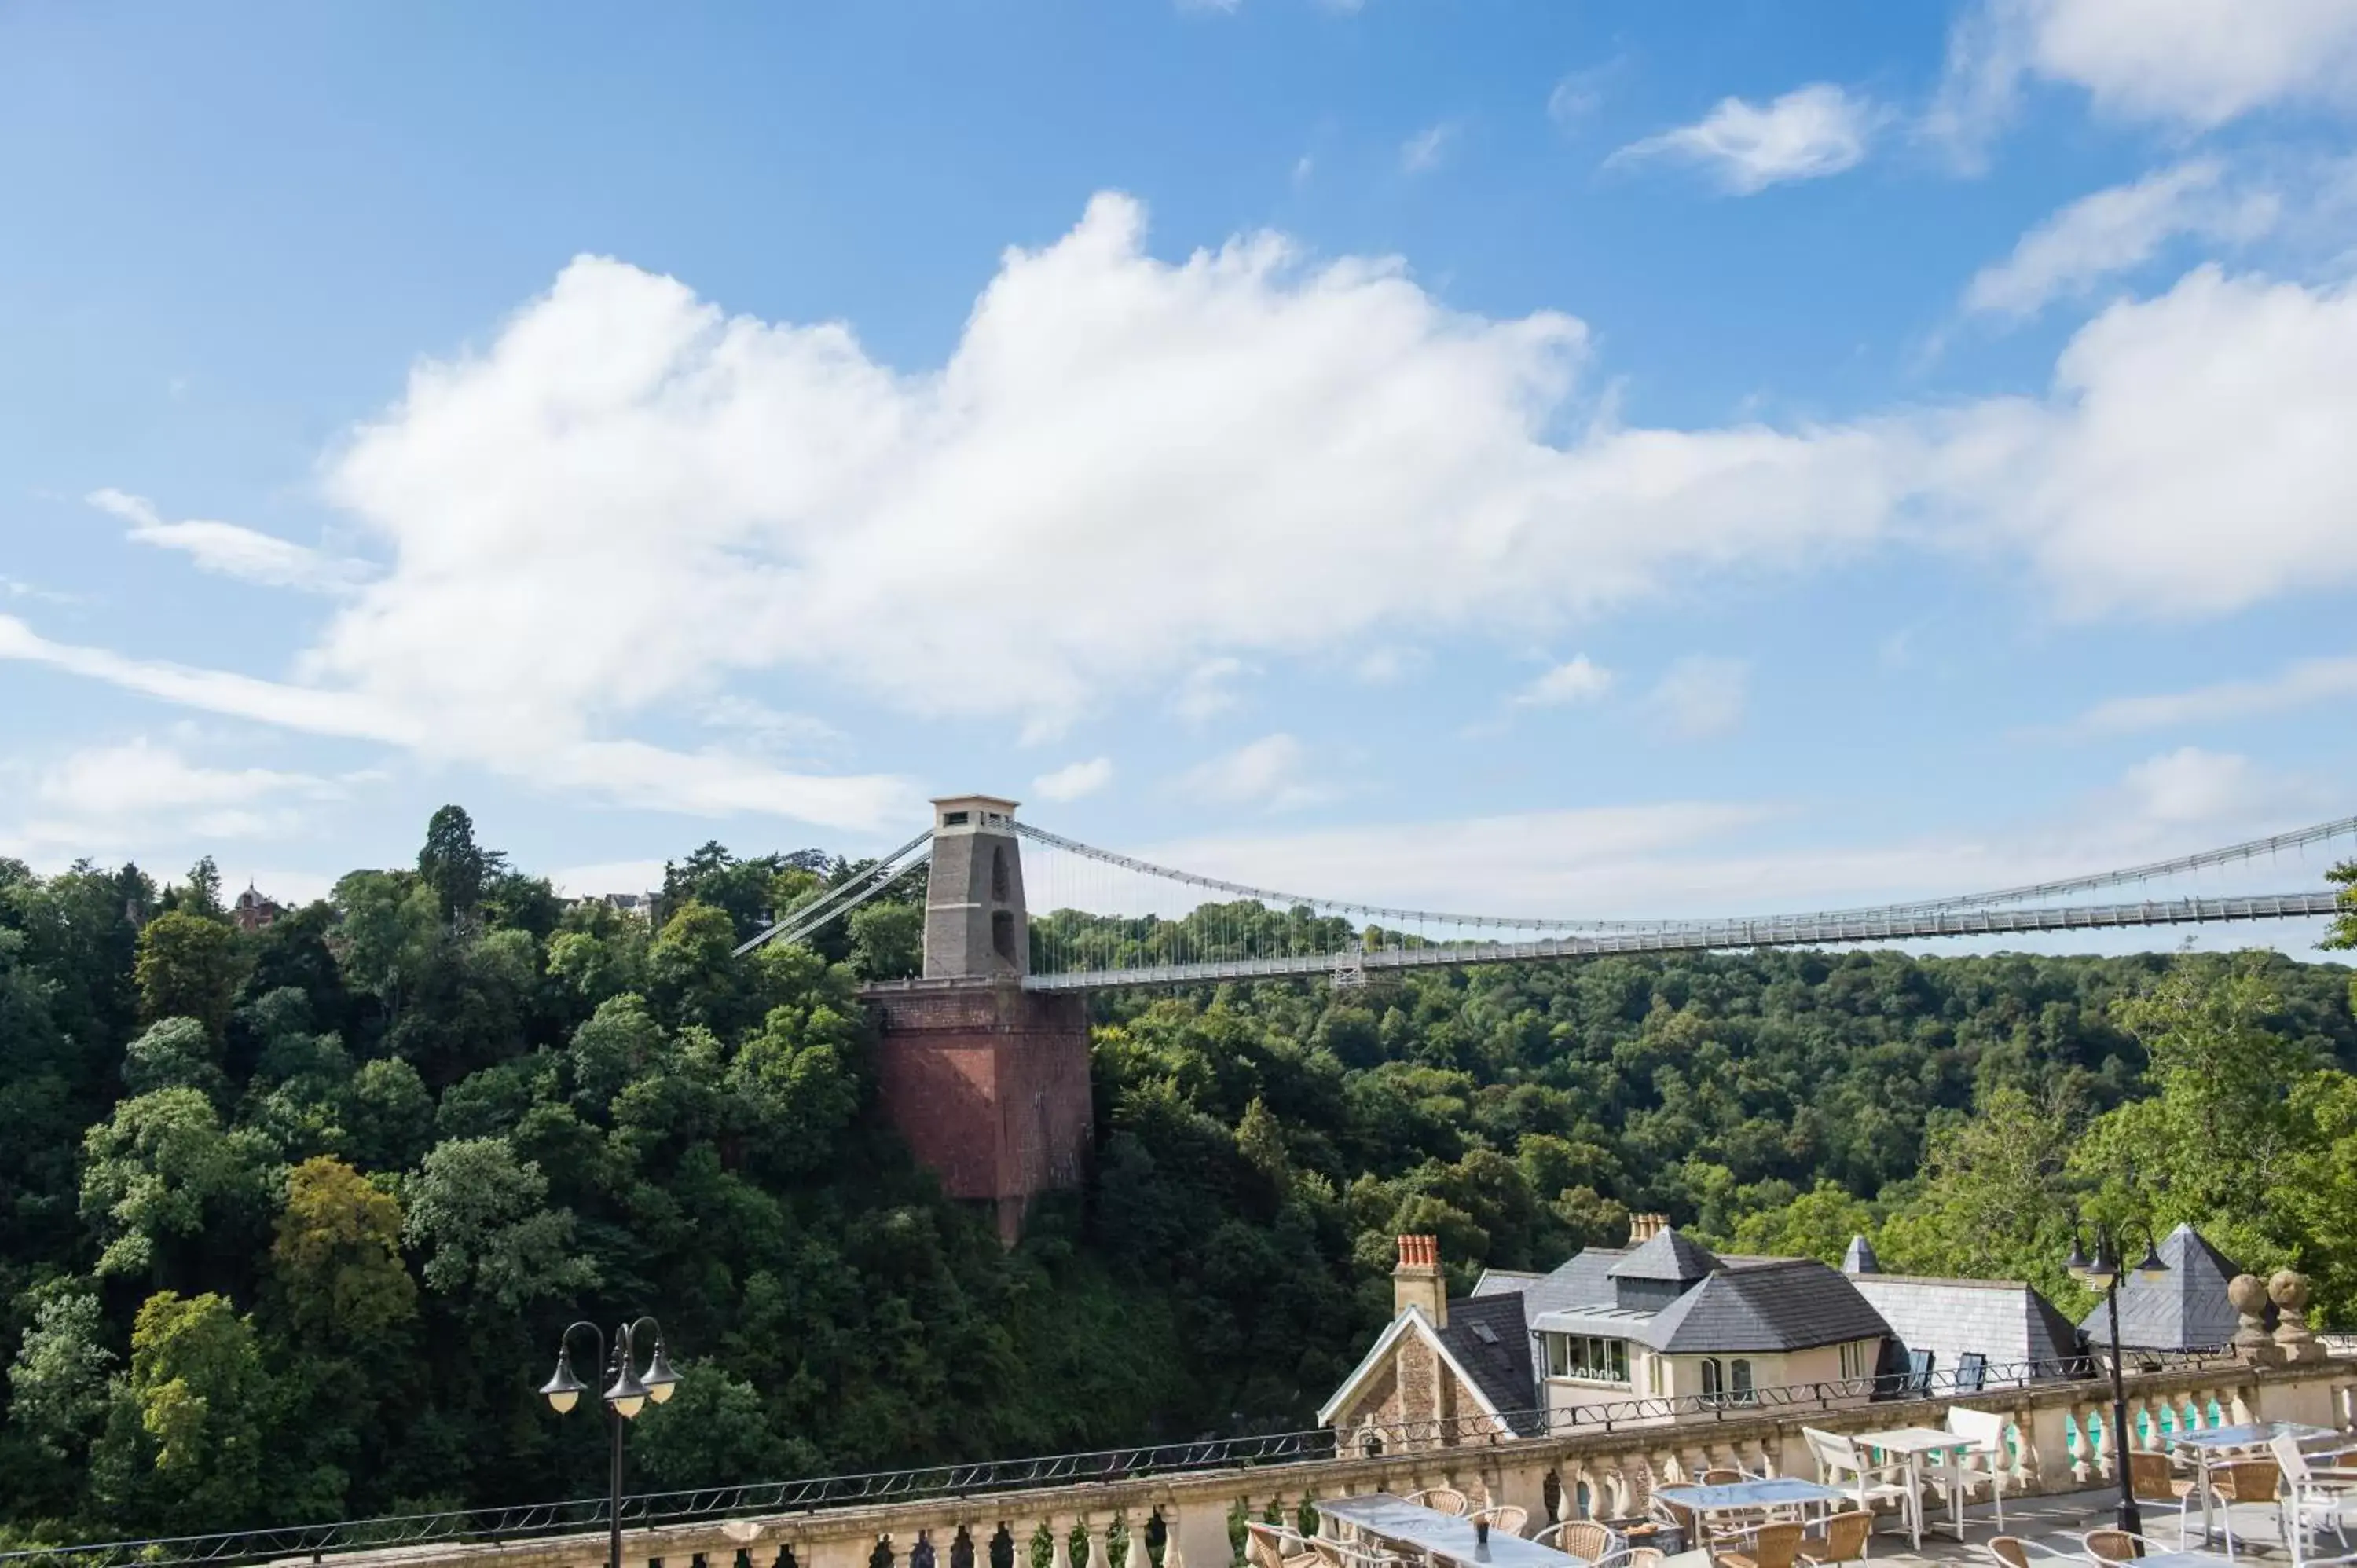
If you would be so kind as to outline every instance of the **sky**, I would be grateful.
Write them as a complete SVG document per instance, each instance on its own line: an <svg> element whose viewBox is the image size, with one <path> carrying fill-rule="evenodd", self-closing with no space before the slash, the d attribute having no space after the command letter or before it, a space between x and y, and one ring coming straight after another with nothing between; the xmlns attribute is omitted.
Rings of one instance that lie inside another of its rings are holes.
<svg viewBox="0 0 2357 1568"><path fill-rule="evenodd" d="M484 841L576 894L639 889L694 845L877 853L923 827L927 796L986 790L1068 836L1265 886L1492 914L1743 914L1947 894L2190 852L2357 811L2357 10L2343 0L1858 0L1682 7L1564 0L947 0L801 5L6 4L0 32L0 852L50 872L83 856L175 874L201 854L281 899L320 896L346 868L409 862L436 806L465 804ZM2327 855L2260 875L2267 888L2316 886Z"/></svg>

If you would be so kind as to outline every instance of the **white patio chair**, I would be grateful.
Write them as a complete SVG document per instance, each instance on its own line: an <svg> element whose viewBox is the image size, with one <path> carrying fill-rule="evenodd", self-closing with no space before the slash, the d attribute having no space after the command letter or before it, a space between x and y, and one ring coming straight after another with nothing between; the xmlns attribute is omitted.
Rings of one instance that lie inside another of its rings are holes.
<svg viewBox="0 0 2357 1568"><path fill-rule="evenodd" d="M2276 1436L2267 1444L2280 1473L2282 1483L2278 1495L2285 1540L2296 1568L2305 1568L2318 1527L2330 1525L2346 1554L2350 1548L2345 1510L2357 1505L2357 1469L2313 1465L2291 1434Z"/></svg>
<svg viewBox="0 0 2357 1568"><path fill-rule="evenodd" d="M1945 1430L1970 1442L1970 1447L1937 1456L1929 1467L1929 1474L1945 1490L1953 1489L1962 1503L1968 1503L1982 1485L1990 1488L1996 1527L2001 1534L2004 1529L2002 1499L2010 1463L2006 1445L2006 1420L2000 1413L1952 1405L1946 1414Z"/></svg>
<svg viewBox="0 0 2357 1568"><path fill-rule="evenodd" d="M1878 1464L1867 1459L1855 1441L1846 1435L1804 1426L1802 1433L1818 1464L1822 1484L1844 1490L1858 1509L1871 1511L1878 1500L1896 1500L1911 1534L1920 1530L1921 1498L1908 1482L1909 1467L1902 1458Z"/></svg>

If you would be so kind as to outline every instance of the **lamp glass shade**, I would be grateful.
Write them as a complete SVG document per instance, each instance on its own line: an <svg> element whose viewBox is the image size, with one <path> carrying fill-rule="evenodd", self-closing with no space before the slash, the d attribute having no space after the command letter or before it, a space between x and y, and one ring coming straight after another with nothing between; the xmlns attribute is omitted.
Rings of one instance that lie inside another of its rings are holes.
<svg viewBox="0 0 2357 1568"><path fill-rule="evenodd" d="M569 1352L561 1350L556 1369L551 1379L539 1391L555 1412L561 1414L570 1411L587 1388L575 1375L569 1362Z"/></svg>
<svg viewBox="0 0 2357 1568"><path fill-rule="evenodd" d="M2149 1281L2160 1279L2169 1272L2168 1266L2158 1254L2156 1247L2150 1245L2144 1259L2137 1266L2136 1271L2139 1276Z"/></svg>
<svg viewBox="0 0 2357 1568"><path fill-rule="evenodd" d="M668 1361L663 1344L658 1339L650 1365L641 1380L653 1402L660 1404L670 1399L679 1380Z"/></svg>
<svg viewBox="0 0 2357 1568"><path fill-rule="evenodd" d="M2092 1265L2078 1239L2074 1233L2072 1250L2065 1261L2066 1271L2074 1278L2083 1279L2091 1270Z"/></svg>
<svg viewBox="0 0 2357 1568"><path fill-rule="evenodd" d="M604 1401L624 1418L633 1418L644 1407L649 1392L625 1360L613 1384L603 1392Z"/></svg>

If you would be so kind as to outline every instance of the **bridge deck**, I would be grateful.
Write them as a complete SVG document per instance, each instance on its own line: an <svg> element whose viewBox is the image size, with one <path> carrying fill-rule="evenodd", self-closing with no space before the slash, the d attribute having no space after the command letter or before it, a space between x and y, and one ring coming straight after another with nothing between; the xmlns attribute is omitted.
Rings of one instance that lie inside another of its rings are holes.
<svg viewBox="0 0 2357 1568"><path fill-rule="evenodd" d="M2287 894L1983 910L1925 910L1900 915L1780 917L1665 924L1656 929L1562 936L1531 940L1443 944L1329 954L1297 955L1028 975L1022 982L1027 990L1057 991L1157 987L1245 979L1266 979L1577 958L1613 954L1820 945L2330 916L2343 911L2340 895L2329 891Z"/></svg>

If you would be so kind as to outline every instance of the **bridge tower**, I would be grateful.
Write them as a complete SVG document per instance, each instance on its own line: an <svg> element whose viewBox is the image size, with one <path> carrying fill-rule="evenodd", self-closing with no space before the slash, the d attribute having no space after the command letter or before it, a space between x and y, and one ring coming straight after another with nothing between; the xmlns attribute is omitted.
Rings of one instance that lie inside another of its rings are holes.
<svg viewBox="0 0 2357 1568"><path fill-rule="evenodd" d="M1039 1193L1080 1186L1093 1135L1086 1004L1082 995L1026 992L1029 949L1019 841L1012 826L1017 801L965 794L937 800L925 910L922 979L870 986L864 994L880 1020L879 1076L884 1108L922 1164L938 1175L949 1197L991 1203L1002 1240L1010 1245L1018 1236L1026 1207Z"/></svg>

